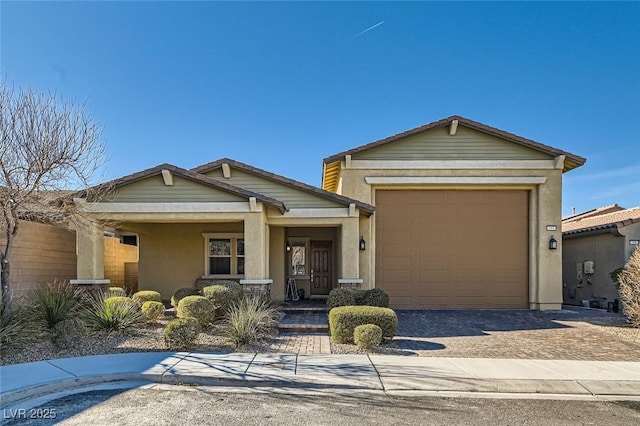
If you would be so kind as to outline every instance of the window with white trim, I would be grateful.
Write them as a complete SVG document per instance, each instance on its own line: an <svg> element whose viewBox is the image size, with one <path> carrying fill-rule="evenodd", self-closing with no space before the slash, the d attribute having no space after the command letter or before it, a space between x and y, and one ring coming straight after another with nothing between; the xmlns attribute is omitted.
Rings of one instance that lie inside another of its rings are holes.
<svg viewBox="0 0 640 426"><path fill-rule="evenodd" d="M244 250L244 234L237 234L204 233L205 243L205 275L210 276L243 276L245 263Z"/></svg>

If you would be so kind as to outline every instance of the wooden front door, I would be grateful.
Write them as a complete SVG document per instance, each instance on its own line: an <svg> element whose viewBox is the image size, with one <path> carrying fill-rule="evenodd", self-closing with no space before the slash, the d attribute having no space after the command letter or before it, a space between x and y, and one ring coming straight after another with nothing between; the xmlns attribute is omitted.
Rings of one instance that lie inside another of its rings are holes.
<svg viewBox="0 0 640 426"><path fill-rule="evenodd" d="M332 274L332 241L311 241L311 269L310 273L311 283L311 295L328 295L332 288L333 279Z"/></svg>

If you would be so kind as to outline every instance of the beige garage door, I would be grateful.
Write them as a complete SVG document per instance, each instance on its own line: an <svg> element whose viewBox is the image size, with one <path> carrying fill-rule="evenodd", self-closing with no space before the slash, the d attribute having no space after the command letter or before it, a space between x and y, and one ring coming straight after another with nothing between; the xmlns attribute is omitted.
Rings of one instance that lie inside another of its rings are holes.
<svg viewBox="0 0 640 426"><path fill-rule="evenodd" d="M441 308L528 308L528 195L526 191L389 191L377 190L376 195L376 286L388 292L392 307Z"/></svg>

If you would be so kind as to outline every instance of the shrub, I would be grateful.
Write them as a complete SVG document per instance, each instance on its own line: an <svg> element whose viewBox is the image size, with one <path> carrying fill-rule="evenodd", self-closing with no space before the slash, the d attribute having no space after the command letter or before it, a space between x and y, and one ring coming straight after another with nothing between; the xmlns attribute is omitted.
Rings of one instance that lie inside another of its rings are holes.
<svg viewBox="0 0 640 426"><path fill-rule="evenodd" d="M196 295L202 295L198 289L191 287L185 287L179 289L175 291L171 299L171 305L176 308L177 308L180 301L184 297Z"/></svg>
<svg viewBox="0 0 640 426"><path fill-rule="evenodd" d="M389 307L389 297L387 293L380 289L376 288L373 289L365 290L364 301L363 305L370 306L385 307Z"/></svg>
<svg viewBox="0 0 640 426"><path fill-rule="evenodd" d="M136 292L132 295L132 299L141 306L146 302L149 301L162 302L161 295L159 292L150 290L144 290Z"/></svg>
<svg viewBox="0 0 640 426"><path fill-rule="evenodd" d="M147 321L152 322L157 321L164 313L165 309L163 303L156 301L150 301L143 302L141 309L142 313L145 317Z"/></svg>
<svg viewBox="0 0 640 426"><path fill-rule="evenodd" d="M192 296L187 296L181 299L178 305L176 315L179 318L193 317L197 320L201 326L207 326L213 321L215 314L215 307L211 301L205 297L194 295Z"/></svg>
<svg viewBox="0 0 640 426"><path fill-rule="evenodd" d="M263 298L257 297L247 297L240 299L237 303L232 304L225 318L224 324L225 334L238 346L258 342L273 331L277 325L279 316L279 310L268 301Z"/></svg>
<svg viewBox="0 0 640 426"><path fill-rule="evenodd" d="M200 326L198 320L192 317L187 317L183 318L178 318L169 322L165 328L164 335L165 345L170 349L188 349L193 346L194 343L200 332Z"/></svg>
<svg viewBox="0 0 640 426"><path fill-rule="evenodd" d="M353 343L354 333L354 329L360 325L373 324L379 326L382 330L384 339L392 339L396 332L398 323L398 319L396 313L392 310L388 308L365 306L344 306L331 309L329 313L329 323L331 336L334 342L339 343Z"/></svg>
<svg viewBox="0 0 640 426"><path fill-rule="evenodd" d="M46 329L40 313L35 302L32 298L16 297L11 300L9 309L4 309L3 304L0 303L0 353L2 348L17 347L22 347L41 339L46 333Z"/></svg>
<svg viewBox="0 0 640 426"><path fill-rule="evenodd" d="M365 305L365 299L367 294L367 290L353 290L354 304L357 305Z"/></svg>
<svg viewBox="0 0 640 426"><path fill-rule="evenodd" d="M383 333L381 328L374 324L366 324L364 325L360 325L355 327L353 336L355 344L359 347L366 349L370 349L379 346L382 340Z"/></svg>
<svg viewBox="0 0 640 426"><path fill-rule="evenodd" d="M119 296L107 298L105 294L99 293L88 299L88 305L81 314L81 316L89 330L95 332L106 331L110 332L121 331L125 331L143 322L144 318L139 306L130 298Z"/></svg>
<svg viewBox="0 0 640 426"><path fill-rule="evenodd" d="M116 287L109 287L105 292L107 295L107 297L122 296L126 296L126 292L124 288Z"/></svg>
<svg viewBox="0 0 640 426"><path fill-rule="evenodd" d="M225 285L213 285L202 288L203 295L209 299L213 303L216 308L216 317L225 315L223 314L228 311L231 305L237 303L241 298L238 292Z"/></svg>
<svg viewBox="0 0 640 426"><path fill-rule="evenodd" d="M628 321L636 327L640 327L640 249L635 249L622 271L618 274L619 292L622 303L623 311Z"/></svg>
<svg viewBox="0 0 640 426"><path fill-rule="evenodd" d="M232 295L232 299L237 300L241 299L244 295L244 291L242 285L234 281L228 280L220 280L212 282L212 285L219 285L227 287L231 291Z"/></svg>
<svg viewBox="0 0 640 426"><path fill-rule="evenodd" d="M350 306L355 305L354 295L352 290L351 290L337 288L330 291L327 300L327 305L330 309L333 308L343 306Z"/></svg>
<svg viewBox="0 0 640 426"><path fill-rule="evenodd" d="M56 280L52 283L38 286L33 292L33 297L39 313L42 317L49 329L55 328L56 324L65 320L76 313L79 305L77 300L79 292L76 288L65 282Z"/></svg>

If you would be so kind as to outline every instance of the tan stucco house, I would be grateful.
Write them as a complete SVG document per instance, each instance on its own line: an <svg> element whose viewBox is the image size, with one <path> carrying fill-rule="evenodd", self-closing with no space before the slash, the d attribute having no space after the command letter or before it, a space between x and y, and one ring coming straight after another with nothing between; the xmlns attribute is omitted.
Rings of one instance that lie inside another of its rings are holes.
<svg viewBox="0 0 640 426"><path fill-rule="evenodd" d="M640 245L640 207L627 209L615 204L570 216L562 220L563 256L563 290L564 303L576 305L582 304L606 308L619 297L618 291L610 276L611 272L625 264L631 255Z"/></svg>
<svg viewBox="0 0 640 426"><path fill-rule="evenodd" d="M137 233L139 240L139 288L157 289L167 299L175 289L221 278L234 279L247 286L269 286L272 299L284 300L286 284L290 277L310 296L325 296L333 288L343 285L382 288L390 294L392 307L423 308L513 308L556 309L562 304L561 215L562 173L584 164L584 158L455 115L324 159L321 189L229 159L222 159L188 170L165 164L108 183L116 189L109 198L96 203L79 196L76 203L95 214L97 223L78 234L78 283L100 283L102 278L102 250L95 237L102 234L100 219L114 220L116 232ZM550 240L560 240L558 249L550 249Z"/></svg>

